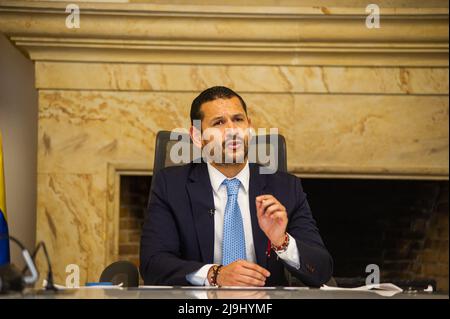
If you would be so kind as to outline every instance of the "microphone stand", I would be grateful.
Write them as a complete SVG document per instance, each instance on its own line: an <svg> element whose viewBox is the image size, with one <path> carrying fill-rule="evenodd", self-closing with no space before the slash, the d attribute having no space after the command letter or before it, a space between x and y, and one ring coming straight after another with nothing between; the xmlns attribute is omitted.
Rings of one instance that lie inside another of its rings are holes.
<svg viewBox="0 0 450 319"><path fill-rule="evenodd" d="M32 285L37 281L38 277L38 273L34 263L28 251L25 247L19 240L12 236L9 236L5 234L0 234L0 240L6 239L10 240L19 246L26 264L25 270L28 269L32 273L28 276L23 275L25 274L20 275L15 269L13 265L9 264L2 266L3 271L8 274L9 280L15 281L13 290L22 291L25 285ZM2 283L3 285L6 283Z"/></svg>
<svg viewBox="0 0 450 319"><path fill-rule="evenodd" d="M58 288L54 285L53 274L50 259L46 247L45 243L43 241L39 242L31 256L32 261L34 262L37 254L41 246L44 252L48 268L48 270L45 289L46 291L50 291L57 292ZM22 272L24 275L27 269L25 267Z"/></svg>

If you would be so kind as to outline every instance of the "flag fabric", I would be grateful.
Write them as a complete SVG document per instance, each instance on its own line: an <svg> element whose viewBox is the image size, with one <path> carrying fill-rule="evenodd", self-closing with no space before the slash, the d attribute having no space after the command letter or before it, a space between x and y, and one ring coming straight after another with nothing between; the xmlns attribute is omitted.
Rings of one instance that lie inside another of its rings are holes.
<svg viewBox="0 0 450 319"><path fill-rule="evenodd" d="M6 210L6 196L5 189L4 168L3 155L2 140L2 136L0 132L0 266L6 264L10 264L10 258L9 239L4 237L8 235L8 230Z"/></svg>

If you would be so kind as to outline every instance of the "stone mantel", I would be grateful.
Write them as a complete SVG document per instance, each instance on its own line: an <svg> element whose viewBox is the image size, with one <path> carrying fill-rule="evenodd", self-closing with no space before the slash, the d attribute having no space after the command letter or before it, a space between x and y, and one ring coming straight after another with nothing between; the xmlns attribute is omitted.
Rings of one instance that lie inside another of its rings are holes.
<svg viewBox="0 0 450 319"><path fill-rule="evenodd" d="M152 175L155 134L160 130L189 127L189 108L193 98L206 87L225 84L242 94L255 127L277 127L287 140L289 171L301 177L449 180L449 148L448 1L380 0L381 29L368 29L365 25L365 0L247 0L245 7L237 0L204 2L200 0L108 1L69 1L79 5L81 12L80 29L69 29L65 27L67 1L0 1L0 30L28 57L35 62L36 87L39 93L38 144L38 167L37 240L45 241L51 255L56 257L54 267L56 283L65 284L65 266L74 263L80 265L82 281L97 281L103 268L118 257L119 219L119 188L121 175Z"/></svg>
<svg viewBox="0 0 450 319"><path fill-rule="evenodd" d="M147 63L309 65L424 66L448 66L448 8L438 1L429 4L436 7L418 7L419 1L412 1L413 7L404 7L404 1L380 1L381 15L381 29L368 29L365 25L366 14L364 5L357 6L358 1L349 2L355 6L337 6L343 1L328 1L322 6L315 5L310 1L298 1L299 5L282 6L268 5L277 1L263 1L261 6L203 5L198 4L182 5L146 3L119 3L73 2L79 5L81 13L80 29L65 28L66 2L54 1L0 1L0 31L4 33L33 60L58 61L134 62ZM392 6L399 2L399 7Z"/></svg>

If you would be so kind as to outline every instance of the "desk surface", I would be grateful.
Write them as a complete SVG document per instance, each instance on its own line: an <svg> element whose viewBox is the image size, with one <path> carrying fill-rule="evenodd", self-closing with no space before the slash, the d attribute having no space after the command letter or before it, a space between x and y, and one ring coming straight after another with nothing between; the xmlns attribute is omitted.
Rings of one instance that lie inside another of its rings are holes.
<svg viewBox="0 0 450 319"><path fill-rule="evenodd" d="M294 288L258 289L234 289L220 288L212 289L185 287L176 287L174 288L140 288L118 289L89 288L73 289L63 291L57 294L51 293L44 293L40 290L27 290L22 294L16 294L0 295L0 298L61 299L59 298L70 299L387 299L450 299L447 294L408 292L399 293L391 297L384 297L375 292L355 291L325 291L317 289Z"/></svg>

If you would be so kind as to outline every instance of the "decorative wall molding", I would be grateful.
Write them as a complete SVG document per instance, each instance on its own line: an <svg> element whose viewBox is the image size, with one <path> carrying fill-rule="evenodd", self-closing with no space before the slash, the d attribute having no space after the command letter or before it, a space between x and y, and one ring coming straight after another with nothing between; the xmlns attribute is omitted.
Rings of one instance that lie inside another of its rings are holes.
<svg viewBox="0 0 450 319"><path fill-rule="evenodd" d="M365 24L365 7L333 7L333 1L328 7L302 6L277 7L271 6L246 6L166 5L143 3L80 3L81 20L79 29L68 29L65 25L65 2L1 1L0 6L0 32L4 33L33 60L64 61L210 64L307 65L430 66L448 66L448 8L382 8L381 29L368 29Z"/></svg>

